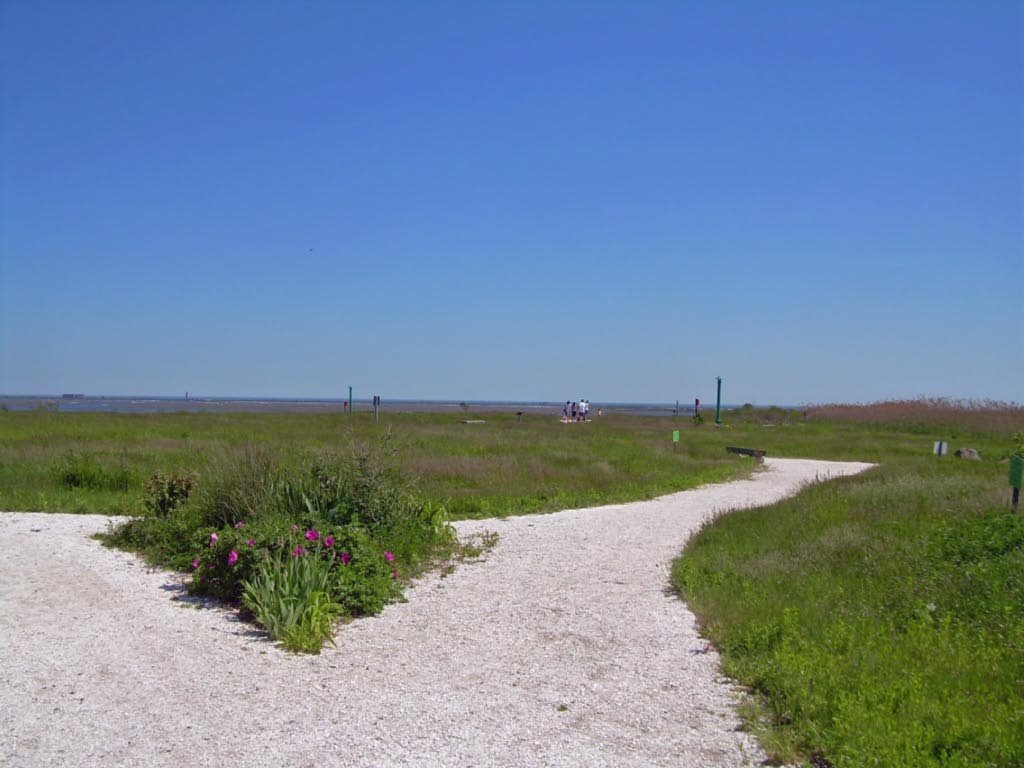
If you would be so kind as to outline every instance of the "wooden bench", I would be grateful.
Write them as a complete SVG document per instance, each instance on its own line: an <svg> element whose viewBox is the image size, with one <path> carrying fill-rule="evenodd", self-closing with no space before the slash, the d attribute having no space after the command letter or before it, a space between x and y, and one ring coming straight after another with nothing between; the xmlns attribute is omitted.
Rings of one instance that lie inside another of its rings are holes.
<svg viewBox="0 0 1024 768"><path fill-rule="evenodd" d="M756 459L758 463L762 463L766 454L766 450L730 446L726 446L726 452L749 456L750 456Z"/></svg>

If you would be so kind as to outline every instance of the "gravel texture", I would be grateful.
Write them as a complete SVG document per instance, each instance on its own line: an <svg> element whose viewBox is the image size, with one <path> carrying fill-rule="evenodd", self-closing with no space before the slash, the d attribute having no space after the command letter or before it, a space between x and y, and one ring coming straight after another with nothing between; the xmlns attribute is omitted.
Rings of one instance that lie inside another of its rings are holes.
<svg viewBox="0 0 1024 768"><path fill-rule="evenodd" d="M704 487L648 501L525 517L457 523L461 536L495 530L499 543L478 562L461 565L451 576L427 576L408 592L408 602L389 606L380 616L351 623L337 632L337 645L316 656L288 655L226 609L186 597L179 576L148 568L132 555L105 548L88 536L107 527L107 517L24 513L0 513L0 764L13 768L44 766L164 766L230 764L253 766L757 766L765 757L751 737L740 730L735 706L739 693L720 675L717 655L698 634L693 615L669 588L669 567L687 539L711 515L736 508L768 504L798 491L806 483L865 470L869 464L771 459L751 479Z"/></svg>

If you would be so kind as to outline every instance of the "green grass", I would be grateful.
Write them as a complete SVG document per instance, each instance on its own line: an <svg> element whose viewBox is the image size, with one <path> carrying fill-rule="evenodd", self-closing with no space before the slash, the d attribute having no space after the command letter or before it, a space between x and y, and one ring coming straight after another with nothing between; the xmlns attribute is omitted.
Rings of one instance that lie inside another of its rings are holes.
<svg viewBox="0 0 1024 768"><path fill-rule="evenodd" d="M927 456L915 435L943 438L935 424L874 424L861 413L856 420L835 422L823 435L839 454L839 435L859 442L858 431L877 444L881 466L862 475L806 489L796 497L767 508L730 513L702 529L673 566L673 582L700 618L705 633L721 651L726 673L755 691L754 704L747 714L771 754L784 761L815 759L817 766L1024 766L1024 516L1010 513L1005 456L1018 421L980 431L954 423L946 425L959 444L980 448L983 462Z"/></svg>
<svg viewBox="0 0 1024 768"><path fill-rule="evenodd" d="M586 424L563 425L554 417L529 416L520 421L512 414L479 413L484 424L462 424L475 414L387 414L376 424L368 414L101 414L38 412L0 412L0 509L136 514L142 512L143 483L156 471L196 474L215 457L252 443L269 452L277 463L297 467L319 453L348 454L355 446L374 444L390 429L403 471L412 477L423 495L446 505L453 519L553 511L565 508L642 499L742 475L750 469L749 462L725 453L726 444L768 449L769 455L883 461L930 454L933 439L947 439L954 448L968 443L988 459L1006 454L1006 442L999 429L967 431L956 425L919 419L894 426L834 418L827 421L784 410L751 410L725 413L725 427L695 426L687 419L606 415ZM127 486L67 485L60 473L70 459L90 462L103 477L123 478ZM672 447L671 433L676 428L683 434L678 450Z"/></svg>
<svg viewBox="0 0 1024 768"><path fill-rule="evenodd" d="M724 453L725 435L707 427L697 431L684 420L610 416L585 424L563 425L556 418L526 417L520 422L514 415L483 413L484 424L462 424L465 415L421 414L390 414L377 423L365 414L69 414L46 412L0 412L0 509L136 514L142 512L142 483L156 471L201 475L203 467L220 455L251 444L269 452L277 464L296 467L320 453L348 454L360 446L377 443L390 430L403 472L412 477L422 495L445 505L453 518L532 513L652 497L705 483L733 478L750 471L750 463ZM84 457L108 474L127 473L128 489L70 486L62 482L59 471L69 456ZM678 427L687 432L678 451L672 448L671 430Z"/></svg>

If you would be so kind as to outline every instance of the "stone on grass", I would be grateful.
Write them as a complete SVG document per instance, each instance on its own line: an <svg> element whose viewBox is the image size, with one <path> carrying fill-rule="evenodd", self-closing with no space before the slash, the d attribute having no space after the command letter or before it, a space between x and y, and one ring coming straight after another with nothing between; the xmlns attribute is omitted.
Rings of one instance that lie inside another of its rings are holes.
<svg viewBox="0 0 1024 768"><path fill-rule="evenodd" d="M955 451L955 456L966 459L975 460L980 460L981 458L977 450L972 448L960 448Z"/></svg>

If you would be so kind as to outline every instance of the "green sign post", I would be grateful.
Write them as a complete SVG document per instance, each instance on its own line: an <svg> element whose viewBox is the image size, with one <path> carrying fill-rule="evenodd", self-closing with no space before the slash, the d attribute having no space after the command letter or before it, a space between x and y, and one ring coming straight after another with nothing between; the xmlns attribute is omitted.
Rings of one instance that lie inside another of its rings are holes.
<svg viewBox="0 0 1024 768"><path fill-rule="evenodd" d="M1017 455L1010 456L1009 475L1009 482L1013 489L1012 494L1012 508L1015 513L1018 510L1020 491L1024 482L1024 457Z"/></svg>
<svg viewBox="0 0 1024 768"><path fill-rule="evenodd" d="M676 448L677 450L680 439L680 430L674 430L672 434L672 438L675 450Z"/></svg>
<svg viewBox="0 0 1024 768"><path fill-rule="evenodd" d="M721 418L720 414L721 408L721 399L722 377L717 377L717 390L716 413L716 425L721 426Z"/></svg>

